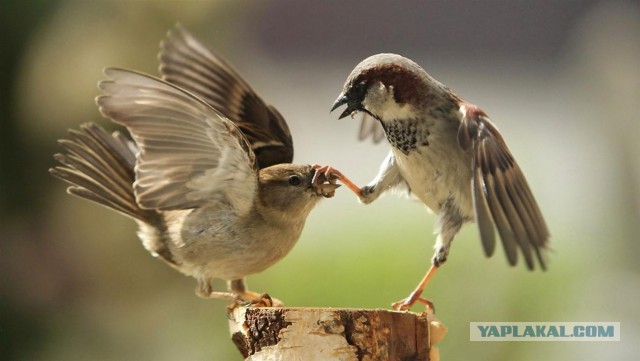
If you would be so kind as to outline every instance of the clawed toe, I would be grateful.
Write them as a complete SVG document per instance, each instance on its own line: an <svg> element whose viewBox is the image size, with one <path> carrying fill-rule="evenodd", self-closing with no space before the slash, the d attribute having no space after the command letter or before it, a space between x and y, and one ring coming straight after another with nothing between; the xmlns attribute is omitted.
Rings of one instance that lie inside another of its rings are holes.
<svg viewBox="0 0 640 361"><path fill-rule="evenodd" d="M408 311L412 304L408 298L392 303L392 308L396 311Z"/></svg>
<svg viewBox="0 0 640 361"><path fill-rule="evenodd" d="M406 298L396 302L392 303L392 308L396 311L408 311L415 303L419 303L426 306L427 312L431 314L435 314L435 308L432 301L422 297L413 297L413 295Z"/></svg>
<svg viewBox="0 0 640 361"><path fill-rule="evenodd" d="M281 307L285 305L281 300L271 297L268 293L256 294L248 293L244 295L237 295L233 304L229 306L233 308L238 306L249 307Z"/></svg>

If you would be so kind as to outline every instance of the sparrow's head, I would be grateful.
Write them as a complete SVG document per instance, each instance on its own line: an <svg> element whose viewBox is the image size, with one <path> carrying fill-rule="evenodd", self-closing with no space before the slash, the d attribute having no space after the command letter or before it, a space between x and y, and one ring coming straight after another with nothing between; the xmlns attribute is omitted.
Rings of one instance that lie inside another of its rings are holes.
<svg viewBox="0 0 640 361"><path fill-rule="evenodd" d="M286 217L294 218L299 217L305 218L320 199L333 197L335 190L341 185L335 184L335 180L329 181L322 177L314 183L313 181L316 170L309 165L279 164L259 170L259 191L260 203L264 210L268 210Z"/></svg>
<svg viewBox="0 0 640 361"><path fill-rule="evenodd" d="M342 92L334 103L331 111L343 105L347 105L346 109L341 113L340 119L359 111L363 111L383 121L410 117L415 112L416 108L422 106L428 99L435 81L416 63L400 55L383 53L371 56L356 66L347 79Z"/></svg>

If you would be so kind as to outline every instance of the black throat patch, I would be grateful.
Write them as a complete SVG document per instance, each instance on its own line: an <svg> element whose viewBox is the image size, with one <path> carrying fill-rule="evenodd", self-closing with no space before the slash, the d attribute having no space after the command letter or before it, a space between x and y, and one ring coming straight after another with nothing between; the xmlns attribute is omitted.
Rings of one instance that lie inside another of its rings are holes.
<svg viewBox="0 0 640 361"><path fill-rule="evenodd" d="M388 122L381 122L388 140L391 145L406 154L420 146L428 146L430 133L425 124L417 119L404 119L400 120L395 120Z"/></svg>

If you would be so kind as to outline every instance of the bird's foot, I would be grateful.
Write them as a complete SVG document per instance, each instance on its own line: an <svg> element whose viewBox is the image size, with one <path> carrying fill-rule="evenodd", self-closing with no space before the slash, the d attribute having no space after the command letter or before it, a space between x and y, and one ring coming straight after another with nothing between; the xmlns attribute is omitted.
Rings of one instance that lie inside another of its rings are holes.
<svg viewBox="0 0 640 361"><path fill-rule="evenodd" d="M432 302L426 299L421 297L423 292L430 280L440 267L436 264L432 264L424 277L418 285L410 295L406 298L402 300L396 302L392 304L393 309L397 311L407 311L417 302L421 303L426 305L428 309L430 308L435 314L435 310Z"/></svg>
<svg viewBox="0 0 640 361"><path fill-rule="evenodd" d="M312 181L312 185L315 189L317 194L325 197L326 198L332 198L335 194L335 190L341 186L335 183L340 178L330 171L334 169L329 165L323 166L316 164L311 166L315 172Z"/></svg>
<svg viewBox="0 0 640 361"><path fill-rule="evenodd" d="M360 198L362 194L361 188L359 187L349 179L345 176L339 170L327 165L323 166L315 164L311 167L316 171L311 184L316 185L323 178L330 183L335 184L336 179L340 181L356 194Z"/></svg>
<svg viewBox="0 0 640 361"><path fill-rule="evenodd" d="M415 303L419 303L425 305L427 310L427 313L431 314L435 314L435 308L432 301L422 297L414 292L410 296L402 300L393 303L392 308L397 311L408 311Z"/></svg>
<svg viewBox="0 0 640 361"><path fill-rule="evenodd" d="M231 286L232 292L213 291L209 282L201 282L196 289L196 293L199 297L207 299L220 299L232 301L232 304L227 308L231 311L238 306L265 307L281 307L285 305L281 300L270 297L266 292L261 294L246 290L243 280L238 280L236 285L233 282Z"/></svg>
<svg viewBox="0 0 640 361"><path fill-rule="evenodd" d="M365 204L369 204L370 203L378 197L375 194L375 186L371 185L361 187L359 197L361 202Z"/></svg>
<svg viewBox="0 0 640 361"><path fill-rule="evenodd" d="M247 291L238 296L238 301L235 302L243 306L258 307L283 307L284 303L280 300L272 297L266 293L259 294L254 292Z"/></svg>
<svg viewBox="0 0 640 361"><path fill-rule="evenodd" d="M259 294L252 292L245 292L244 294L235 296L234 302L227 306L227 312L230 313L237 307L283 307L284 303L280 299L273 298L266 293Z"/></svg>

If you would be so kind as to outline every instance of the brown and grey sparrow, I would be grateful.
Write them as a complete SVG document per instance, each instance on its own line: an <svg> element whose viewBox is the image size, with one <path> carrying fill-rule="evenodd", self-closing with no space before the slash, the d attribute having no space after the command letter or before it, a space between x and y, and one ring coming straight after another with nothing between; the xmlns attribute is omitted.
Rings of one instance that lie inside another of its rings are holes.
<svg viewBox="0 0 640 361"><path fill-rule="evenodd" d="M110 134L95 124L83 125L79 131L71 131L69 140L60 140L67 153L54 156L61 165L50 170L53 175L72 184L67 192L103 205L134 219L139 227L138 235L147 250L181 272L196 278L198 285L196 292L199 296L247 301L257 300L269 304L270 298L248 291L243 283L246 276L266 269L284 257L299 239L308 215L321 198L334 196L336 179L317 173L318 166L292 164L293 144L287 124L275 108L264 103L230 65L198 42L181 27L177 27L162 44L161 67L165 80L127 70L110 68L104 71L109 80L100 81L99 88L105 93L95 99L101 114L128 129L134 141L117 132ZM228 280L230 292L213 291L213 279Z"/></svg>
<svg viewBox="0 0 640 361"><path fill-rule="evenodd" d="M420 296L431 277L447 259L453 238L465 223L475 221L479 228L480 237L486 256L494 254L496 240L494 227L498 232L509 263L515 266L520 252L529 270L534 268L537 260L541 268L545 268L544 252L548 247L549 232L539 208L523 174L498 130L483 110L463 100L448 88L434 79L413 61L396 54L379 54L370 57L358 64L348 77L342 91L331 110L346 104L341 119L360 111L370 116L361 127L361 138L368 136L380 139L383 133L391 146L391 151L383 162L377 175L368 185L361 188L338 172L327 168L322 170L341 177L342 182L354 191L363 203L369 204L389 189L402 187L437 214L435 253L429 271L409 297L393 304L395 309L406 310L417 301L428 302Z"/></svg>

